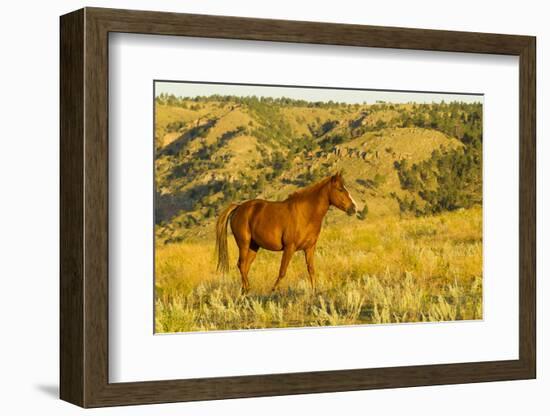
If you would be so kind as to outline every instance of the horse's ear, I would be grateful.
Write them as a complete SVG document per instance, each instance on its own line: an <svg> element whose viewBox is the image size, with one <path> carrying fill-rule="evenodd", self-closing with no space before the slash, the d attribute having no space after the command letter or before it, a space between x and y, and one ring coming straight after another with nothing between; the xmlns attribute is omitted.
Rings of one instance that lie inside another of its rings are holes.
<svg viewBox="0 0 550 416"><path fill-rule="evenodd" d="M344 172L342 168L341 170L339 170L335 176L335 177L343 186L345 183L343 176Z"/></svg>

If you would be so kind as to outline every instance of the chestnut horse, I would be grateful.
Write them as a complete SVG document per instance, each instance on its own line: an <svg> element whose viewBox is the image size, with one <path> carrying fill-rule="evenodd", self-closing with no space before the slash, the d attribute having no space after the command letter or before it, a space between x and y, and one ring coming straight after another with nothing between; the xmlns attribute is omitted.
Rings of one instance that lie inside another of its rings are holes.
<svg viewBox="0 0 550 416"><path fill-rule="evenodd" d="M243 295L249 291L248 273L259 249L283 252L279 273L272 290L274 292L285 275L289 262L296 251L304 251L309 278L312 288L315 289L314 252L323 220L330 206L334 206L352 215L357 211L357 205L346 188L341 172L291 194L285 201L250 200L240 204L232 204L221 213L216 224L216 247L218 262L217 269L225 274L229 270L227 240L227 224L230 222L232 232L239 249L239 257L237 265L241 275Z"/></svg>

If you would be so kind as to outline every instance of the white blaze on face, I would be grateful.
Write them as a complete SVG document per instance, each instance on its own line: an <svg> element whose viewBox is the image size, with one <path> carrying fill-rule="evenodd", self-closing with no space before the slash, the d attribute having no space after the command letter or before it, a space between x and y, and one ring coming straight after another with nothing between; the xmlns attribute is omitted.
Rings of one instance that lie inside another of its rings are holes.
<svg viewBox="0 0 550 416"><path fill-rule="evenodd" d="M356 201L354 199L347 188L344 185L344 188L347 193L347 194L351 200L354 206L355 210L359 209L358 208Z"/></svg>

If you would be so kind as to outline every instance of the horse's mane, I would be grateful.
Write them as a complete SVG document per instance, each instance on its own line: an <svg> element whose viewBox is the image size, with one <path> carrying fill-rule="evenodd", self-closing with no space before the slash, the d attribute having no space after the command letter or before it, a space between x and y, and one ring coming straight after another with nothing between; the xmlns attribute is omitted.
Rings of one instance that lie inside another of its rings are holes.
<svg viewBox="0 0 550 416"><path fill-rule="evenodd" d="M291 200L299 198L308 195L317 191L321 188L325 186L331 179L330 175L329 177L325 178L320 181L306 187L300 189L292 193L288 196L286 200Z"/></svg>

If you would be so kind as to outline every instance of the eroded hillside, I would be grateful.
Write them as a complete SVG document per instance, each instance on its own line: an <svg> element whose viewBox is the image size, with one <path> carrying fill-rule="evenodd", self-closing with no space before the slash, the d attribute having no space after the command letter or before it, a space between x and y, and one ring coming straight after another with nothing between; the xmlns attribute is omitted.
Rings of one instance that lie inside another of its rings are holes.
<svg viewBox="0 0 550 416"><path fill-rule="evenodd" d="M155 213L157 241L163 243L210 235L217 213L227 204L253 198L284 199L289 193L342 169L349 189L359 204L361 219L406 213L425 214L443 207L450 209L474 203L481 197L481 104L397 104L353 105L333 103L313 103L283 99L268 99L229 97L216 97L189 99L159 96L155 107L156 189ZM357 221L334 210L327 218L327 222Z"/></svg>

